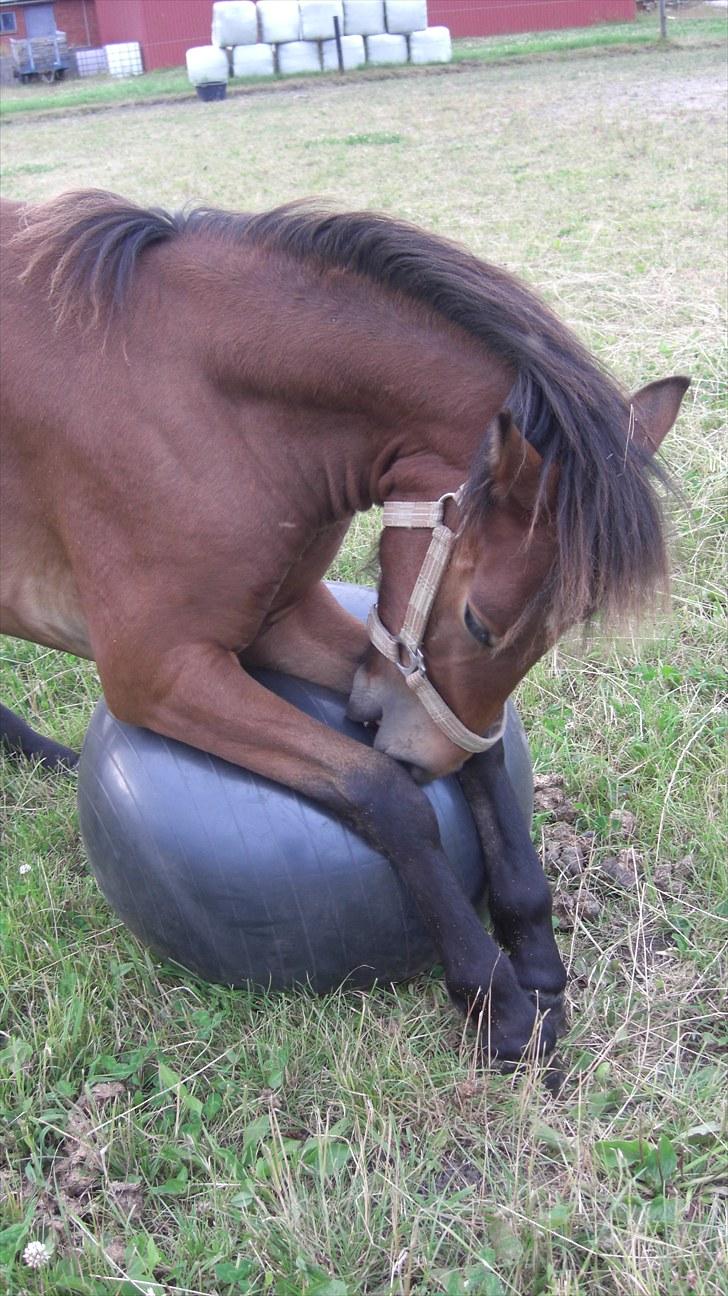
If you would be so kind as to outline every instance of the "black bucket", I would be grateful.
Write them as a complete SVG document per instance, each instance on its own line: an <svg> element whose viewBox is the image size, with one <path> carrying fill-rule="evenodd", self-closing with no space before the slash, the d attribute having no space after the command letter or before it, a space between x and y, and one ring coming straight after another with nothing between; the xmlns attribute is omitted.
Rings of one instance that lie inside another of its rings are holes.
<svg viewBox="0 0 728 1296"><path fill-rule="evenodd" d="M226 82L217 82L198 85L196 88L197 97L205 102L217 101L225 99L227 86Z"/></svg>

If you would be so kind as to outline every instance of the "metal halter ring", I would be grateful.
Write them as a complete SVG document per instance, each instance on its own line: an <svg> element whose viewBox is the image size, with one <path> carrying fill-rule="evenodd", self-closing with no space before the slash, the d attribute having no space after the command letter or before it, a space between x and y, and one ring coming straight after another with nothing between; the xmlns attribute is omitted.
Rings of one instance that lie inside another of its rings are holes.
<svg viewBox="0 0 728 1296"><path fill-rule="evenodd" d="M416 672L426 675L426 667L421 648L411 648L398 637L394 637L397 647L398 658L395 663L398 669L406 678ZM402 660L403 654L408 654L409 660Z"/></svg>

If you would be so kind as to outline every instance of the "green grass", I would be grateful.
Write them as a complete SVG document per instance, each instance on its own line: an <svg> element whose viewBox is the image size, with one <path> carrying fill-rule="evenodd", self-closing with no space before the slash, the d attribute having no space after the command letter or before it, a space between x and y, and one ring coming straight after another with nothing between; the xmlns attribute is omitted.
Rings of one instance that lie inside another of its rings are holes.
<svg viewBox="0 0 728 1296"><path fill-rule="evenodd" d="M461 61L474 59L493 60L512 57L549 55L584 50L613 50L622 47L638 47L661 42L658 13L654 12L637 14L635 21L627 23L611 23L579 28L486 38L465 38L454 43L454 60ZM726 39L726 20L724 15L701 5L699 15L681 17L671 14L668 24L667 40L689 44Z"/></svg>
<svg viewBox="0 0 728 1296"><path fill-rule="evenodd" d="M724 318L725 208L724 67L719 50L669 50L469 69L455 76L336 85L320 81L290 96L262 96L210 106L210 113L172 102L148 112L15 121L3 138L4 192L34 201L75 185L106 185L148 202L208 201L245 209L321 192L345 206L374 205L458 238L535 283L606 364L633 386L670 372L692 372L694 382L665 454L686 499L675 512L673 605L655 622L617 640L573 637L533 671L518 693L538 769L563 774L581 832L596 834L582 878L551 872L560 894L596 900L558 937L570 971L571 1026L560 1050L566 1078L560 1098L549 1097L534 1073L515 1078L482 1073L436 973L389 993L262 996L207 986L149 957L114 918L89 875L79 837L73 783L4 761L0 774L3 856L0 872L0 1272L14 1296L200 1292L208 1296L473 1296L720 1296L726 1273L726 1018L725 695ZM99 690L93 667L30 645L3 640L2 697L55 738L79 744ZM356 579L365 570L379 522L358 518L333 574ZM622 891L601 872L601 860L628 845L640 856L637 886ZM35 1276L19 1257L30 1238L53 1246L52 1262ZM625 808L636 816L629 843L609 818ZM538 815L536 838L551 841L547 816Z"/></svg>
<svg viewBox="0 0 728 1296"><path fill-rule="evenodd" d="M58 110L67 111L77 107L102 106L121 103L133 103L171 96L193 93L184 67L177 67L145 73L138 77L120 78L104 76L59 82L52 87L31 83L25 86L3 87L0 103L0 116L37 111Z"/></svg>
<svg viewBox="0 0 728 1296"><path fill-rule="evenodd" d="M52 87L34 83L24 86L4 87L0 96L0 117L39 111L68 111L78 108L104 107L116 104L132 104L194 95L185 68L164 69L133 78L100 77L59 83ZM660 42L657 13L639 14L634 22L605 24L573 29L508 36L463 39L454 41L454 62L486 61L560 54L577 51L617 50L621 47L646 46ZM701 5L699 16L670 19L668 35L670 41L696 46L725 39L726 23L723 15ZM263 87L266 83L257 77L231 81L229 93L244 92L247 87ZM350 75L364 81L379 78L381 71L365 69ZM291 78L274 77L267 80L269 87L291 85ZM401 76L418 75L417 69L407 68L400 71ZM339 74L321 73L321 82ZM396 74L397 69L386 69L386 77Z"/></svg>

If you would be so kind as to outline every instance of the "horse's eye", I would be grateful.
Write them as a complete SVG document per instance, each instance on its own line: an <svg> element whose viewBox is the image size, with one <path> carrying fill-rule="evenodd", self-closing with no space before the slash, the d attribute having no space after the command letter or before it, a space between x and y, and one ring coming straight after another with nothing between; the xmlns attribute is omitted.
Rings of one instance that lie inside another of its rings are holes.
<svg viewBox="0 0 728 1296"><path fill-rule="evenodd" d="M473 613L469 605L466 604L464 619L465 626L469 632L476 640L480 644L485 647L492 647L493 643L493 637L491 633L476 617Z"/></svg>

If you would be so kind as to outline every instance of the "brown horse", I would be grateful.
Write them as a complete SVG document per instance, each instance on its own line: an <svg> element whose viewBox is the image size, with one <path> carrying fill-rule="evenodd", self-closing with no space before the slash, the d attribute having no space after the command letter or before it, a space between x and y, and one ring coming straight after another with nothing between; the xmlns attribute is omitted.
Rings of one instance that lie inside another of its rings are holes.
<svg viewBox="0 0 728 1296"><path fill-rule="evenodd" d="M556 1033L555 1010L566 979L551 931L549 891L505 773L498 727L505 699L567 625L643 603L665 576L665 554L651 456L674 421L688 380L670 377L628 398L534 295L511 276L432 236L372 213L333 215L296 205L252 217L205 210L174 216L98 192L82 192L31 209L7 204L2 213L3 359L3 630L95 660L110 707L119 718L207 750L323 801L387 856L409 886L440 951L450 992L468 1013L486 1013L488 1053L516 1060L531 1041L546 1054ZM461 768L486 852L495 942L483 929L442 855L434 816L416 782ZM370 635L339 608L321 582L355 512L386 502L378 610ZM304 716L251 679L246 666L270 666L349 693L352 717L379 725L374 751L360 746ZM17 744L33 750L32 734L7 716Z"/></svg>

